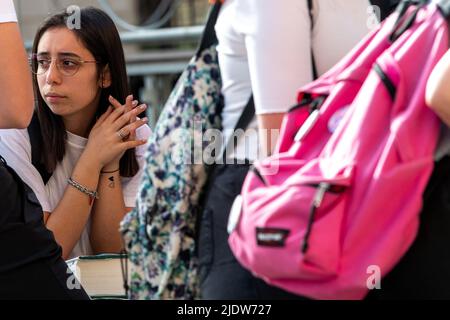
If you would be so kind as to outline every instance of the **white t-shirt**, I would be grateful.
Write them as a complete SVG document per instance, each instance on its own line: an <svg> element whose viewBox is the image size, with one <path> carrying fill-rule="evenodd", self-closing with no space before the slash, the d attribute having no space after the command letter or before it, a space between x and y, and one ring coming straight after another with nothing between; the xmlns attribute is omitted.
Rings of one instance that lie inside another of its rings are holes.
<svg viewBox="0 0 450 320"><path fill-rule="evenodd" d="M17 18L15 9L14 4L12 0L0 0L0 23L11 22L17 22Z"/></svg>
<svg viewBox="0 0 450 320"><path fill-rule="evenodd" d="M53 212L62 198L66 188L68 187L67 180L72 174L73 170L87 143L87 139L68 132L67 135L66 154L61 163L58 164L47 184L45 186L38 170L31 164L31 147L29 135L26 129L4 129L0 131L0 153L8 163L35 193L42 207L45 212ZM133 178L121 178L125 207L134 207L140 181L145 161L145 154L146 146L142 145L136 149L136 157L140 167L139 171ZM82 255L89 255L93 254L89 238L90 230L90 218L82 233L81 237L71 253L69 258L76 257ZM143 126L136 131L137 139L147 139L151 131L148 126Z"/></svg>
<svg viewBox="0 0 450 320"><path fill-rule="evenodd" d="M314 12L314 24L312 34L308 9L306 0L284 0L280 1L268 0L226 0L222 7L215 27L219 43L218 47L219 59L223 84L222 90L225 100L225 106L222 114L225 143L229 139L238 120L253 91L256 114L285 113L296 103L297 89L313 80L311 57L311 46L313 50L317 69L319 76L327 71L357 44L369 31L368 0L313 0ZM239 140L235 156L228 154L228 158L255 160L258 156L257 122L255 118L249 126L247 138Z"/></svg>

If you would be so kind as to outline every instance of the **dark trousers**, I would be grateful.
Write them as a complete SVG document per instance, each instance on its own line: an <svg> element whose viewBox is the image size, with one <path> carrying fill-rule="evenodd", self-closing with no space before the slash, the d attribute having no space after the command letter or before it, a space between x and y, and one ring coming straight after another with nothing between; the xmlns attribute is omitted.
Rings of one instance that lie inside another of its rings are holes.
<svg viewBox="0 0 450 320"><path fill-rule="evenodd" d="M228 244L227 222L231 207L236 196L240 193L244 180L250 165L217 165L213 172L207 188L208 194L205 200L205 208L200 222L198 246L200 281L202 298L209 300L238 299L305 299L267 284L262 280L253 276L250 272L240 265L234 256Z"/></svg>

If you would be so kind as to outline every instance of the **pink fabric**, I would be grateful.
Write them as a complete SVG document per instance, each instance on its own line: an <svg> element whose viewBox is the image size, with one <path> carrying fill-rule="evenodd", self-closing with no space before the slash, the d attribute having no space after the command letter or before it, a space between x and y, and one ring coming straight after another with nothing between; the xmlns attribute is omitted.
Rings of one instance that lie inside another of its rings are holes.
<svg viewBox="0 0 450 320"><path fill-rule="evenodd" d="M296 109L285 117L276 154L264 161L254 164L261 177L251 171L245 181L242 192L243 203L240 219L228 241L233 252L241 264L269 283L294 293L316 299L363 299L368 292L367 282L370 276L371 266L379 266L382 276L386 275L406 252L414 240L417 233L423 193L433 168L433 155L439 134L439 120L424 102L426 82L432 69L448 48L448 35L447 24L433 3L420 10L414 25L391 45L387 39L397 18L394 14L377 30L370 34L332 70L319 79L300 90L299 101L307 94L328 96L321 107L318 120L300 142L292 139L309 115L307 108ZM326 192L322 203L316 213L309 240L309 250L303 255L301 248L307 227L312 203L318 189L310 185L328 181L337 192ZM289 230L284 247L259 246L256 241L256 228L271 228ZM394 102L373 66L375 62L397 88ZM339 123L339 110L343 116Z"/></svg>

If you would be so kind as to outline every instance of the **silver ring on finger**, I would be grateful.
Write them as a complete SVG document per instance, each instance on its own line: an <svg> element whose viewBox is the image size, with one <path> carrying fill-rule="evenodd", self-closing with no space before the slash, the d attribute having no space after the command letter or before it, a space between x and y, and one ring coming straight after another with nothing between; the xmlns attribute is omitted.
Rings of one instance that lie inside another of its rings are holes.
<svg viewBox="0 0 450 320"><path fill-rule="evenodd" d="M129 134L125 134L121 131L123 130L121 128L117 133L117 134L121 139L122 140L126 140L124 139L128 138Z"/></svg>

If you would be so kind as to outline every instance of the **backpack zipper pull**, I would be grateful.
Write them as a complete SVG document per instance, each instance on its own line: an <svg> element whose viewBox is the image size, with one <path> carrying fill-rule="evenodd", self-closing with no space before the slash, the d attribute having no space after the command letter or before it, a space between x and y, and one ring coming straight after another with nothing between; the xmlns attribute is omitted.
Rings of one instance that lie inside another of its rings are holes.
<svg viewBox="0 0 450 320"><path fill-rule="evenodd" d="M300 128L296 135L295 136L294 141L297 142L302 140L310 131L319 118L319 110L315 108Z"/></svg>
<svg viewBox="0 0 450 320"><path fill-rule="evenodd" d="M302 254L306 254L307 250L309 249L309 245L308 242L314 221L315 214L317 210L321 205L325 196L325 193L329 190L331 186L329 183L321 182L318 187L318 189L314 197L311 207L307 229L304 237L301 252L302 250Z"/></svg>
<svg viewBox="0 0 450 320"><path fill-rule="evenodd" d="M295 143L296 142L301 141L310 131L316 123L319 117L320 113L319 109L325 100L327 96L318 96L311 101L309 106L310 110L310 114L303 124L299 129L294 138Z"/></svg>
<svg viewBox="0 0 450 320"><path fill-rule="evenodd" d="M330 184L328 183L321 182L319 185L318 190L313 200L313 206L316 206L314 207L319 208L323 201L326 191L328 191L330 188Z"/></svg>

